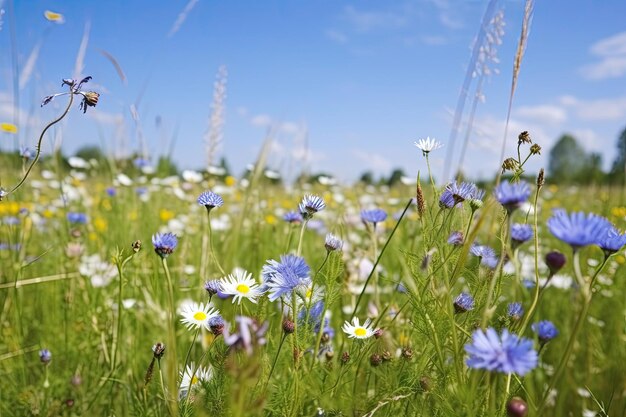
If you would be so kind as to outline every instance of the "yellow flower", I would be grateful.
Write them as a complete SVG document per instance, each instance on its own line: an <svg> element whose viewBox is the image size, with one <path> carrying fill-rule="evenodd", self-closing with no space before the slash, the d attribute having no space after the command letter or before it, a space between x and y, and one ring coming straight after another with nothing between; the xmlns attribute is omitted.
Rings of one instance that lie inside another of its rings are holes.
<svg viewBox="0 0 626 417"><path fill-rule="evenodd" d="M104 199L101 204L102 208L107 211L111 211L112 209L112 207L111 200L107 199Z"/></svg>
<svg viewBox="0 0 626 417"><path fill-rule="evenodd" d="M99 217L94 220L94 226L97 231L102 232L106 231L108 226L108 224L106 220L100 217Z"/></svg>
<svg viewBox="0 0 626 417"><path fill-rule="evenodd" d="M170 220L174 217L174 212L171 211L163 208L163 209L160 210L159 215L161 221L166 222Z"/></svg>
<svg viewBox="0 0 626 417"><path fill-rule="evenodd" d="M138 216L137 211L130 211L128 214L128 219L131 220L137 220Z"/></svg>
<svg viewBox="0 0 626 417"><path fill-rule="evenodd" d="M232 176L227 176L224 181L227 186L231 187L235 185L236 181L236 179Z"/></svg>
<svg viewBox="0 0 626 417"><path fill-rule="evenodd" d="M623 218L626 217L626 207L622 207L615 207L611 209L611 213L613 217L619 218Z"/></svg>
<svg viewBox="0 0 626 417"><path fill-rule="evenodd" d="M277 219L274 215L268 214L270 215L266 215L265 220L268 224L273 225L277 223Z"/></svg>
<svg viewBox="0 0 626 417"><path fill-rule="evenodd" d="M49 21L54 22L60 24L64 23L64 17L62 14L48 10L47 9L44 13L45 18Z"/></svg>
<svg viewBox="0 0 626 417"><path fill-rule="evenodd" d="M15 125L11 123L10 123L2 122L4 123L0 123L0 130L6 133L15 134L18 132L18 127Z"/></svg>
<svg viewBox="0 0 626 417"><path fill-rule="evenodd" d="M14 216L18 214L19 212L20 206L17 202L13 201L9 202L7 202L7 210L8 214Z"/></svg>
<svg viewBox="0 0 626 417"><path fill-rule="evenodd" d="M47 209L45 210L44 210L42 214L43 214L44 218L48 218L48 219L53 217L53 212L51 210Z"/></svg>
<svg viewBox="0 0 626 417"><path fill-rule="evenodd" d="M626 264L626 258L622 255L616 255L615 258L615 260L618 264L623 265L625 262Z"/></svg>
<svg viewBox="0 0 626 417"><path fill-rule="evenodd" d="M90 232L88 235L89 240L93 241L97 241L98 239L98 235L96 233Z"/></svg>

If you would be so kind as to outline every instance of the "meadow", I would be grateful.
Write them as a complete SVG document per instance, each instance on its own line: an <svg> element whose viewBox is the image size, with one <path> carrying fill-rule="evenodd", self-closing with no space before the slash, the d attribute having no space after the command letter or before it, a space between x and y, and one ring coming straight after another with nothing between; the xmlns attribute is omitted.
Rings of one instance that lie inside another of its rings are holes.
<svg viewBox="0 0 626 417"><path fill-rule="evenodd" d="M280 186L267 177L261 154L253 170L241 178L190 171L168 177L140 168L123 170L112 164L105 175L95 160L69 159L69 169L53 158L39 162L21 187L10 193L9 184L17 184L33 160L13 154L10 176L3 175L3 198L0 204L0 324L0 416L44 415L173 416L253 415L582 416L626 415L625 279L626 208L621 188L598 187L559 187L541 172L503 177L499 185L457 182L438 187L424 168L414 182L395 186L337 185L327 179ZM436 142L419 141L413 151L422 168L430 152L438 152ZM524 155L531 145L520 136L519 146Z"/></svg>

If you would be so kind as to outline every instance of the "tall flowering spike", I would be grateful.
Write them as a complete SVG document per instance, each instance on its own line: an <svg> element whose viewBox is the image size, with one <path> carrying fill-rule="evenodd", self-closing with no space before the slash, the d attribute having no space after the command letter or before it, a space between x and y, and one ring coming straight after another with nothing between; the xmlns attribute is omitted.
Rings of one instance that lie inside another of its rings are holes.
<svg viewBox="0 0 626 417"><path fill-rule="evenodd" d="M377 208L369 210L361 210L361 220L365 223L372 223L375 225L378 223L382 222L387 219L387 214L384 210Z"/></svg>
<svg viewBox="0 0 626 417"><path fill-rule="evenodd" d="M469 356L466 362L470 368L479 369L483 369L510 374L515 373L522 376L529 372L537 366L538 358L538 354L533 348L533 344L531 340L519 337L505 329L500 336L493 328L489 328L485 331L479 329L474 332L472 336L472 343L465 345L465 349Z"/></svg>
<svg viewBox="0 0 626 417"><path fill-rule="evenodd" d="M555 325L550 321L544 320L546 321L535 322L531 327L533 331L537 334L540 344L543 345L556 337L559 333Z"/></svg>
<svg viewBox="0 0 626 417"><path fill-rule="evenodd" d="M221 207L224 203L223 198L219 195L211 191L205 191L199 195L197 200L198 204L204 206L209 210Z"/></svg>
<svg viewBox="0 0 626 417"><path fill-rule="evenodd" d="M418 141L414 142L415 146L422 150L423 156L427 156L431 151L436 150L442 147L444 145L433 138L428 137L425 139L421 139Z"/></svg>
<svg viewBox="0 0 626 417"><path fill-rule="evenodd" d="M619 230L614 227L609 227L605 234L605 235L600 237L596 242L600 248L604 251L606 256L609 256L619 251L626 243L626 233L620 234Z"/></svg>
<svg viewBox="0 0 626 417"><path fill-rule="evenodd" d="M454 307L457 314L463 313L469 311L473 309L475 304L474 299L470 294L463 292L458 296L457 296L454 302Z"/></svg>
<svg viewBox="0 0 626 417"><path fill-rule="evenodd" d="M321 197L314 195L305 195L299 205L299 210L302 216L306 220L312 218L314 214L325 209L326 205L324 201Z"/></svg>
<svg viewBox="0 0 626 417"><path fill-rule="evenodd" d="M498 185L494 192L496 198L501 205L510 213L521 206L525 202L527 201L530 195L531 191L527 182L522 181L515 183L503 182Z"/></svg>
<svg viewBox="0 0 626 417"><path fill-rule="evenodd" d="M577 250L588 245L596 244L607 235L612 227L612 224L605 218L592 213L588 214L581 212L568 213L562 209L554 209L552 217L548 219L547 224L551 233L560 240L568 244L575 250Z"/></svg>
<svg viewBox="0 0 626 417"><path fill-rule="evenodd" d="M157 233L152 236L152 241L155 251L161 258L165 258L171 254L175 249L178 243L178 239L176 235L168 232L169 233Z"/></svg>
<svg viewBox="0 0 626 417"><path fill-rule="evenodd" d="M288 254L280 256L280 262L274 260L270 260L262 267L262 277L263 281L262 290L269 292L269 300L273 302L277 299L285 295L290 295L294 291L305 288L311 283L310 272L310 268L302 257Z"/></svg>

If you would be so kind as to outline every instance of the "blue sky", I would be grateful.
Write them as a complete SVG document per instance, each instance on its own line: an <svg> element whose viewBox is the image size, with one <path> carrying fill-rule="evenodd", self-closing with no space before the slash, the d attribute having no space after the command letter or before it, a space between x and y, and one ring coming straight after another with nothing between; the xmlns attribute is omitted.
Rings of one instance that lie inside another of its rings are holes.
<svg viewBox="0 0 626 417"><path fill-rule="evenodd" d="M204 137L208 128L215 78L221 64L228 69L222 143L218 155L225 155L237 173L254 160L269 130L275 138L268 164L290 175L304 165L314 172L327 171L349 181L366 170L385 175L398 166L412 176L426 165L413 141L430 136L447 144L456 102L487 1L422 0L389 2L371 1L210 1L206 0L138 1L0 1L3 12L0 33L0 122L17 120L20 129L18 141L32 147L40 127L59 112L63 99L41 108L37 105L43 96L60 90L60 80L78 73L95 77L89 88L101 92L99 105L84 115L75 108L62 127L46 140L45 152L60 142L67 153L87 144L101 144L111 153L141 151L140 138L144 137L146 153L154 160L171 147L179 167L200 168L206 164ZM548 164L548 150L561 133L572 132L588 151L601 152L607 167L614 157L616 137L626 124L626 1L570 1L554 0L535 4L530 35L519 78L510 125L507 154L514 152L518 131L527 130L546 152L529 167L532 171ZM484 80L463 169L475 177L489 177L497 172L511 83L512 66L523 17L524 1L497 1L506 26L496 55L500 63L489 63L493 73ZM432 154L433 171L441 178L446 147ZM20 85L17 107L14 102L13 45L16 53ZM65 24L53 24L44 18L45 9L64 14ZM124 81L102 51L114 56L125 74ZM463 122L459 142L454 148L453 166L457 165L459 150L467 123ZM132 118L131 105L136 107L137 122Z"/></svg>

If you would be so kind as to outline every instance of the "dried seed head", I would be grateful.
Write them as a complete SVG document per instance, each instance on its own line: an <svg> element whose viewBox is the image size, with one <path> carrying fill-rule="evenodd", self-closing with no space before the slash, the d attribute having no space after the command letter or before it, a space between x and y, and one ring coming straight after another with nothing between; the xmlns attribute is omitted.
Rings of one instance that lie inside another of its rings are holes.
<svg viewBox="0 0 626 417"><path fill-rule="evenodd" d="M531 143L532 143L532 141L530 135L528 131L524 131L520 133L518 137L518 144Z"/></svg>
<svg viewBox="0 0 626 417"><path fill-rule="evenodd" d="M541 150L541 146L537 144L533 144L530 148L530 153L533 155L539 155Z"/></svg>
<svg viewBox="0 0 626 417"><path fill-rule="evenodd" d="M133 251L136 253L137 253L141 250L142 244L141 240L137 240L133 242L131 246Z"/></svg>
<svg viewBox="0 0 626 417"><path fill-rule="evenodd" d="M413 356L413 350L409 347L404 347L406 348L402 348L401 354L403 358L407 360L411 360Z"/></svg>
<svg viewBox="0 0 626 417"><path fill-rule="evenodd" d="M544 185L545 181L544 176L544 170L545 169L541 168L538 175L536 185L537 183L537 187L540 188Z"/></svg>
<svg viewBox="0 0 626 417"><path fill-rule="evenodd" d="M420 387L424 392L427 392L431 390L432 386L432 381L430 377L426 376L422 376L419 381Z"/></svg>
<svg viewBox="0 0 626 417"><path fill-rule="evenodd" d="M83 99L80 105L80 109L82 109L84 114L85 113L86 113L88 107L94 107L97 105L99 98L99 93L98 93L91 91L87 91L89 92L81 93L83 95Z"/></svg>
<svg viewBox="0 0 626 417"><path fill-rule="evenodd" d="M392 360L392 355L390 351L389 350L385 350L384 352L383 350L382 357L383 361L387 362Z"/></svg>
<svg viewBox="0 0 626 417"><path fill-rule="evenodd" d="M375 330L373 334L376 339L378 339L382 337L384 333L384 330L381 328L379 328Z"/></svg>
<svg viewBox="0 0 626 417"><path fill-rule="evenodd" d="M375 353L370 356L370 364L374 367L378 366L382 363L383 359L382 356L376 353Z"/></svg>
<svg viewBox="0 0 626 417"><path fill-rule="evenodd" d="M334 352L329 350L325 352L325 357L328 362L332 361L332 360L334 357Z"/></svg>
<svg viewBox="0 0 626 417"><path fill-rule="evenodd" d="M508 158L503 162L502 167L502 173L506 172L507 171L516 171L519 167L519 162L513 158Z"/></svg>
<svg viewBox="0 0 626 417"><path fill-rule="evenodd" d="M350 359L350 355L349 352L345 351L344 351L341 356L341 363L344 364L348 363Z"/></svg>

